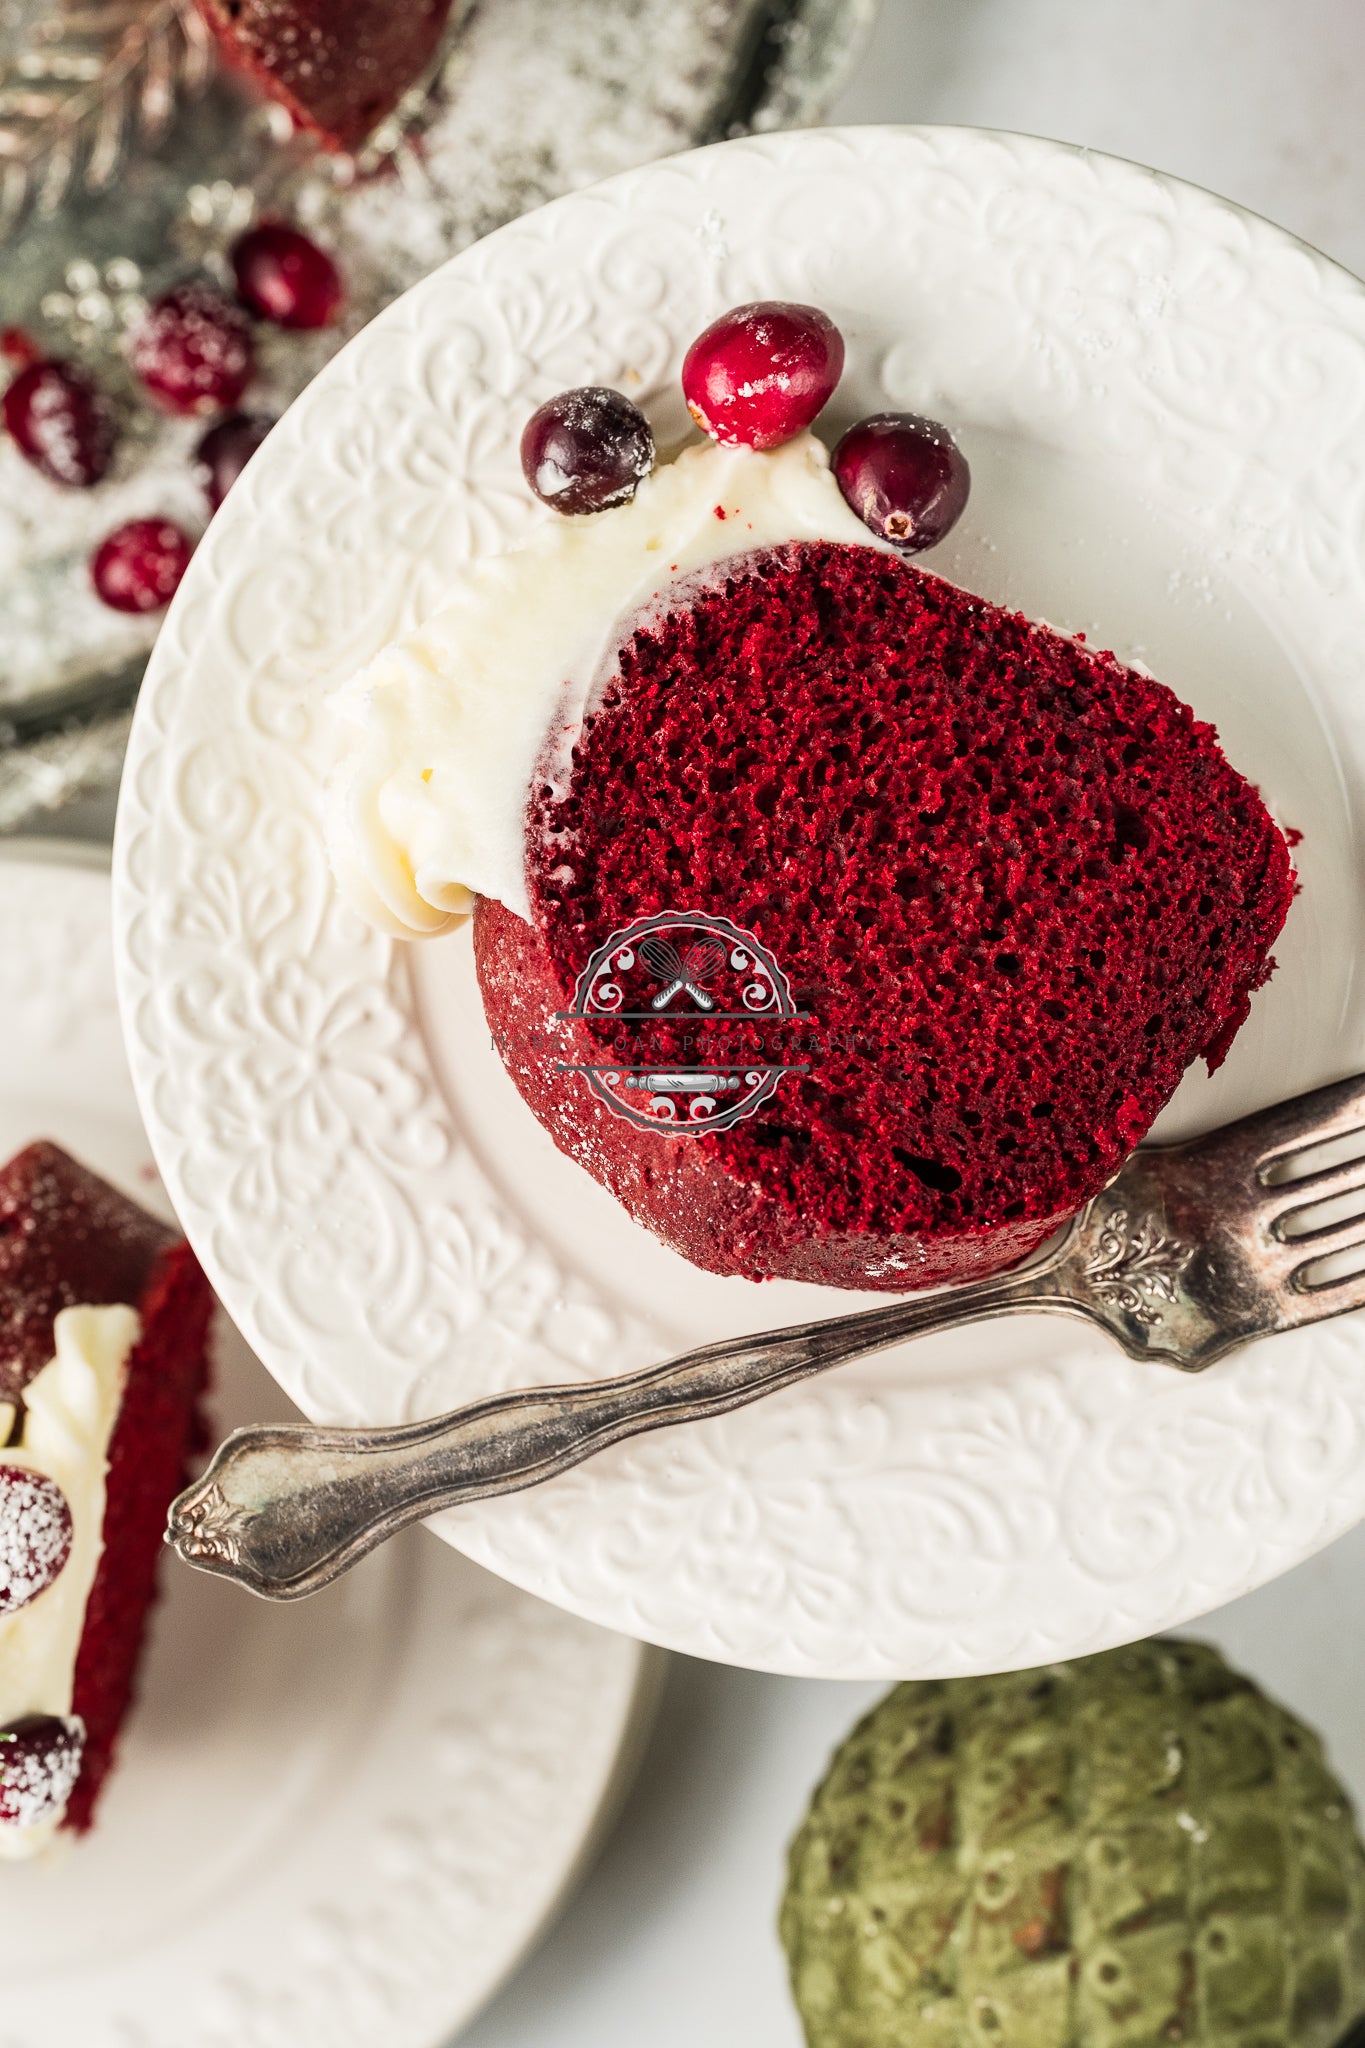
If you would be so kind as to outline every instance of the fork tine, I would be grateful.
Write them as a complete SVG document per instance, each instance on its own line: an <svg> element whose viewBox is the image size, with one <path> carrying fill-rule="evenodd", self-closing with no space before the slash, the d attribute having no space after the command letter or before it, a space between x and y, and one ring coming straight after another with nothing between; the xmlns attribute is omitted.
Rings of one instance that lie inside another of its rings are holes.
<svg viewBox="0 0 1365 2048"><path fill-rule="evenodd" d="M1326 1168L1293 1181L1277 1184L1272 1191L1273 1199L1267 1202L1266 1208L1275 1236L1296 1243L1309 1243L1317 1233L1311 1230L1299 1233L1288 1230L1295 1218L1324 1203L1355 1193L1365 1194L1365 1156L1338 1166Z"/></svg>
<svg viewBox="0 0 1365 2048"><path fill-rule="evenodd" d="M1221 1135L1230 1142L1256 1151L1258 1175L1263 1179L1274 1166L1315 1145L1365 1129L1365 1075L1356 1075L1305 1093L1230 1124Z"/></svg>
<svg viewBox="0 0 1365 2048"><path fill-rule="evenodd" d="M1293 1285L1301 1285L1299 1277L1305 1267L1353 1250L1365 1249L1365 1215L1359 1215L1344 1223L1333 1225L1286 1240L1286 1249L1294 1258L1294 1267L1290 1278Z"/></svg>
<svg viewBox="0 0 1365 2048"><path fill-rule="evenodd" d="M1283 1327L1294 1327L1338 1316L1353 1310L1365 1309L1365 1271L1313 1286L1301 1286L1295 1281L1282 1298Z"/></svg>

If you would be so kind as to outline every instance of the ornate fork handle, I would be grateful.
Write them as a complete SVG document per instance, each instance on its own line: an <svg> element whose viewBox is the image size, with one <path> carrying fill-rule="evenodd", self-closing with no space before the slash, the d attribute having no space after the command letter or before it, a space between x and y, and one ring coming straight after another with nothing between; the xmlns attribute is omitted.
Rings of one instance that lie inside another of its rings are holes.
<svg viewBox="0 0 1365 2048"><path fill-rule="evenodd" d="M1024 1310L1056 1310L1094 1322L1131 1357L1198 1372L1252 1340L1365 1307L1365 1276L1357 1265L1343 1277L1333 1265L1365 1247L1365 1212L1346 1224L1322 1218L1323 1205L1365 1195L1365 1147L1345 1165L1313 1163L1315 1150L1331 1140L1365 1138L1365 1077L1355 1075L1181 1145L1139 1149L1094 1200L1034 1262L1017 1272L864 1312L713 1344L615 1380L496 1396L441 1418L387 1429L258 1428L239 1431L220 1448L203 1479L173 1505L168 1539L189 1563L235 1579L265 1597L291 1599L323 1586L404 1524L450 1507L531 1487L631 1435L727 1412L841 1364L920 1335ZM1304 1172L1275 1178L1298 1159Z"/></svg>
<svg viewBox="0 0 1365 2048"><path fill-rule="evenodd" d="M1048 1308L1093 1315L1096 1309L1075 1288L1076 1261L1069 1256L1082 1226L1076 1222L1042 1260L1025 1271L862 1313L711 1344L661 1364L608 1381L511 1393L485 1399L446 1416L382 1429L264 1426L239 1429L219 1448L205 1474L172 1507L167 1540L189 1564L232 1578L264 1597L289 1600L318 1590L406 1524L447 1508L529 1488L634 1434L722 1414L844 1363L916 1336L1007 1313Z"/></svg>

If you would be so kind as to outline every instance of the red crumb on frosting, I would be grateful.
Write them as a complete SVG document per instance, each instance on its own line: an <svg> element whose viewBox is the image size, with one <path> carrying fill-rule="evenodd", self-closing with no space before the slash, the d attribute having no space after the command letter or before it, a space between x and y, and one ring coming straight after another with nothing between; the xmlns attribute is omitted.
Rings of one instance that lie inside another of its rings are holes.
<svg viewBox="0 0 1365 2048"><path fill-rule="evenodd" d="M478 906L475 947L489 1021L522 1094L556 1139L664 1241L704 1268L898 1290L999 1270L1025 1255L1098 1190L1145 1133L1193 1058L1221 1059L1263 980L1295 886L1287 847L1256 792L1225 760L1213 731L1161 684L871 548L796 544L745 556L634 634L576 751L567 796L538 785L529 812L528 877L535 929L492 902ZM602 1057L587 1025L554 1026L593 947L637 915L688 910L725 914L769 946L815 1021L811 1073L786 1079L752 1119L702 1137L672 1138L617 1118L547 1057Z"/></svg>

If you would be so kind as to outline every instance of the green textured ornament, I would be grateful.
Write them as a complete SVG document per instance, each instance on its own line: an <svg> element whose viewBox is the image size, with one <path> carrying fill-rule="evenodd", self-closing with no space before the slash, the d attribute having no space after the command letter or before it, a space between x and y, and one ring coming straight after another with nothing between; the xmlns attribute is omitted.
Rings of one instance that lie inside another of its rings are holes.
<svg viewBox="0 0 1365 2048"><path fill-rule="evenodd" d="M838 1749L792 1847L780 1928L809 2048L1330 2048L1365 2006L1365 1856L1347 1795L1327 1768L1319 1739L1205 1645L1159 1640L1095 1657L1005 1676L897 1686Z"/></svg>

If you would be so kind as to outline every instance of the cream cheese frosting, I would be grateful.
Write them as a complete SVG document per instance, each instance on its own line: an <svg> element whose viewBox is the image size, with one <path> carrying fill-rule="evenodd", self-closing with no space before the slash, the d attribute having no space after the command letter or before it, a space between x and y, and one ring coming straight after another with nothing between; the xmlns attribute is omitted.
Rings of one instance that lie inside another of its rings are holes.
<svg viewBox="0 0 1365 2048"><path fill-rule="evenodd" d="M22 1440L0 1451L0 1461L49 1477L63 1490L72 1518L72 1544L66 1564L54 1582L29 1603L0 1619L0 1728L29 1715L71 1715L76 1660L90 1594L101 1556L108 1449L121 1405L128 1359L140 1335L140 1318L131 1306L81 1306L65 1308L54 1319L54 1357L25 1387ZM59 1814L29 1827L0 1823L0 1861L29 1858L48 1846L61 1823ZM13 1427L13 1410L0 1403L0 1443Z"/></svg>
<svg viewBox="0 0 1365 2048"><path fill-rule="evenodd" d="M479 893L496 898L526 918L525 817L533 777L546 751L571 748L594 689L621 640L623 623L667 595L671 586L742 553L798 540L879 546L843 499L823 445L808 432L769 452L707 444L692 446L644 480L631 503L578 519L552 515L520 548L472 563L447 601L426 623L396 640L333 696L338 749L326 807L332 869L347 900L376 927L400 936L434 936L467 918Z"/></svg>

